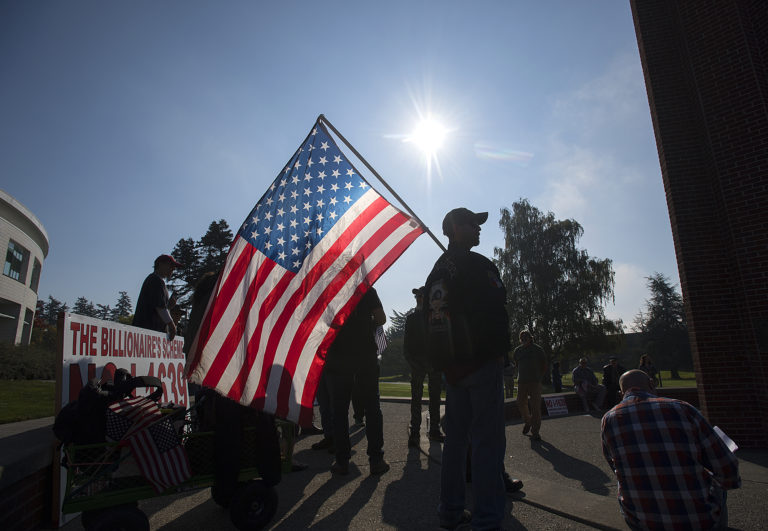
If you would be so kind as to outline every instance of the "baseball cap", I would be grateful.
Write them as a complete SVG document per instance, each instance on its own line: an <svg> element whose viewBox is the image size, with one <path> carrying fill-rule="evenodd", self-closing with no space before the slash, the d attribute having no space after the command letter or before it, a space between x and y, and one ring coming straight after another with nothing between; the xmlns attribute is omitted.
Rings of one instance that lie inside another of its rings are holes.
<svg viewBox="0 0 768 531"><path fill-rule="evenodd" d="M477 225L481 225L487 221L488 216L487 212L476 213L464 207L460 207L452 210L446 214L443 220L442 225L443 234L450 237L453 233L453 228L455 225L459 225L467 223L476 223Z"/></svg>
<svg viewBox="0 0 768 531"><path fill-rule="evenodd" d="M167 254L164 254L159 256L155 259L154 264L156 266L161 263L165 262L169 262L175 267L183 267L182 264L175 260L172 256Z"/></svg>

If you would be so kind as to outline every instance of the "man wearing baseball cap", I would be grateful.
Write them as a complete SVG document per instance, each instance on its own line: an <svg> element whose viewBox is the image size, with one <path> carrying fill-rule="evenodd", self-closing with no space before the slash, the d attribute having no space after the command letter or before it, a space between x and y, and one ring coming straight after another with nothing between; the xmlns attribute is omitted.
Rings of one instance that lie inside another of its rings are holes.
<svg viewBox="0 0 768 531"><path fill-rule="evenodd" d="M465 208L456 208L446 215L442 223L443 232L449 239L448 249L437 261L425 284L425 318L430 361L445 374L447 383L445 428L446 436L443 450L440 503L438 509L441 527L451 529L471 521L472 529L497 529L503 524L505 505L505 486L502 473L504 464L505 440L503 384L504 357L511 348L505 289L496 266L487 258L470 250L479 244L480 226L487 221L488 212L477 213ZM471 448L471 469L474 506L474 514L465 509L465 481L467 450Z"/></svg>
<svg viewBox="0 0 768 531"><path fill-rule="evenodd" d="M164 254L157 257L154 262L154 270L146 278L142 286L137 302L132 325L161 332L167 332L169 339L174 339L176 332L176 327L170 311L176 304L175 297L170 297L164 279L169 279L174 269L183 266L170 255Z"/></svg>

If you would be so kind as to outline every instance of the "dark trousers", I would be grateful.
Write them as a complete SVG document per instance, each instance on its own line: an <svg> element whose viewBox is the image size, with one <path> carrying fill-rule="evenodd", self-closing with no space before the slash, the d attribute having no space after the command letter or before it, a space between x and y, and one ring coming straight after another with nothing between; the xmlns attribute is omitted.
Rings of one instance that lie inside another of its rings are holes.
<svg viewBox="0 0 768 531"><path fill-rule="evenodd" d="M357 370L342 369L337 371L326 366L326 373L331 390L333 417L333 429L336 452L336 458L338 462L348 462L351 456L351 447L349 435L349 408L356 376L359 387L361 401L365 410L366 420L366 436L368 444L367 454L371 463L377 463L383 459L383 419L379 403L378 390L379 367L377 361L374 359L360 364Z"/></svg>
<svg viewBox="0 0 768 531"><path fill-rule="evenodd" d="M330 387L326 375L326 371L324 371L321 376L316 394L321 421L321 425L323 432L325 438L333 438L333 416Z"/></svg>
<svg viewBox="0 0 768 531"><path fill-rule="evenodd" d="M411 376L411 418L410 425L412 433L418 433L421 426L421 416L424 378L428 376L428 390L429 400L428 405L430 422L429 427L430 431L435 432L439 432L441 393L442 376L441 372L436 371L427 373L426 370L412 367Z"/></svg>
<svg viewBox="0 0 768 531"><path fill-rule="evenodd" d="M365 415L364 402L361 393L359 385L357 382L357 376L355 382L353 386L351 399L353 412L353 416L356 421L362 421Z"/></svg>
<svg viewBox="0 0 768 531"><path fill-rule="evenodd" d="M606 386L607 391L606 393L606 397L604 401L604 408L609 409L613 408L616 404L620 402L621 400L620 388L617 386Z"/></svg>

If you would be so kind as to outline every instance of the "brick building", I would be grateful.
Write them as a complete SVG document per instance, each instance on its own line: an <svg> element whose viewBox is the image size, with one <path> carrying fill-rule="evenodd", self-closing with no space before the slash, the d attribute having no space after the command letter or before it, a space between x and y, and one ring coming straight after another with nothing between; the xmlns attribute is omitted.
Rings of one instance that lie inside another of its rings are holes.
<svg viewBox="0 0 768 531"><path fill-rule="evenodd" d="M768 1L756 0L631 0L632 9L670 216L682 290L685 301L701 408L710 421L722 427L742 447L768 447Z"/></svg>

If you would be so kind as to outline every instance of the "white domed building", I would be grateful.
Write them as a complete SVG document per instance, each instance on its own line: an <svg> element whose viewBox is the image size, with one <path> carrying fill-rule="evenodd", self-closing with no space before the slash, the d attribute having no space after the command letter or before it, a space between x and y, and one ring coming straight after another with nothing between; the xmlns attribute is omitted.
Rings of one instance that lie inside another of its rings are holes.
<svg viewBox="0 0 768 531"><path fill-rule="evenodd" d="M48 253L49 247L48 235L41 222L23 205L4 191L0 189L0 254L0 259L4 258L2 273L0 277L0 342L19 344L29 344L38 296L37 292L43 263Z"/></svg>

